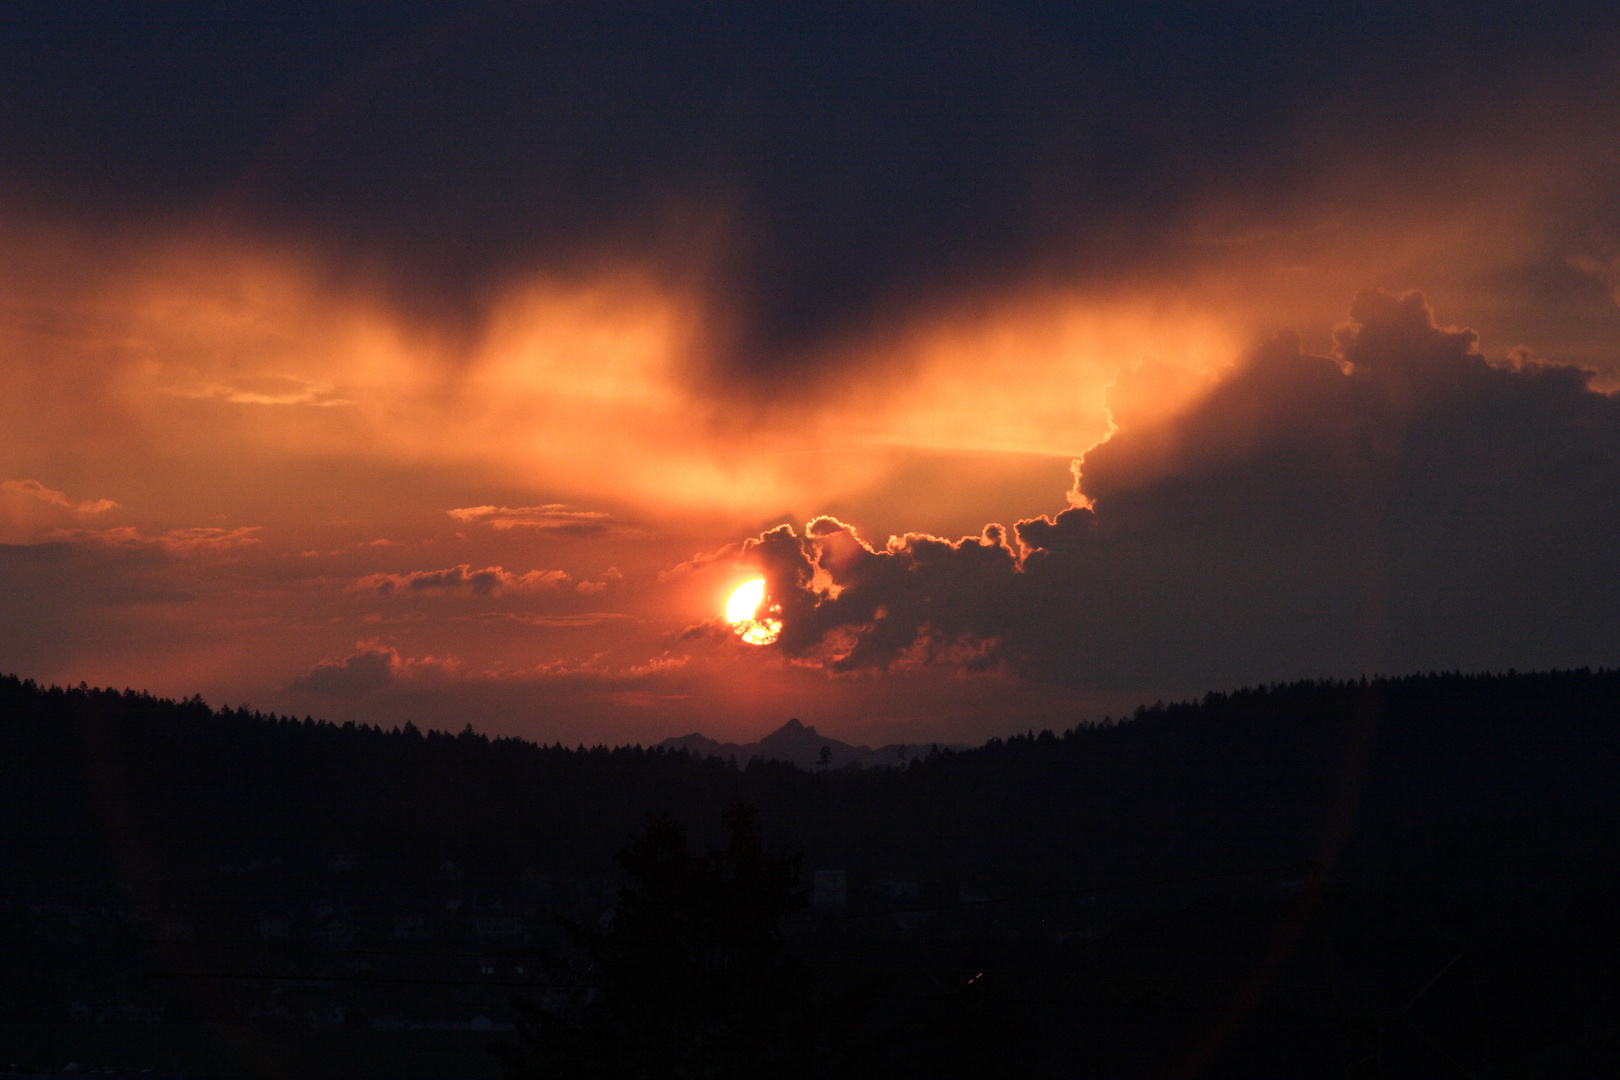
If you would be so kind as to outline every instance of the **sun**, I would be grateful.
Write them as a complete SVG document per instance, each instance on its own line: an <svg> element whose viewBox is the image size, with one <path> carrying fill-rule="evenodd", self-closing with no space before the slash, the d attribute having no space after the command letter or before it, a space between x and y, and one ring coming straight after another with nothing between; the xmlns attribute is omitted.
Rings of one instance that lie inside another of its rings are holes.
<svg viewBox="0 0 1620 1080"><path fill-rule="evenodd" d="M772 604L761 618L760 609L764 603L766 583L762 577L744 582L733 591L725 605L725 617L745 643L760 645L770 644L777 640L782 628L779 605Z"/></svg>
<svg viewBox="0 0 1620 1080"><path fill-rule="evenodd" d="M766 581L762 578L745 581L732 592L725 606L726 621L733 623L751 621L764 596Z"/></svg>

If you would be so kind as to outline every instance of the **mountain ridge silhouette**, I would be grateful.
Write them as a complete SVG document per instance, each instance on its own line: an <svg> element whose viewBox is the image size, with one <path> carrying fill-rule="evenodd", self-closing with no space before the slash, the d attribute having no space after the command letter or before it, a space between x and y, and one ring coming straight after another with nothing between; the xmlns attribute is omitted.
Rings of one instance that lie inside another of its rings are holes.
<svg viewBox="0 0 1620 1080"><path fill-rule="evenodd" d="M785 762L806 768L822 768L821 752L825 747L831 754L825 767L837 769L852 767L865 768L905 765L914 757L925 756L935 745L945 750L944 744L924 743L912 744L892 743L877 747L850 744L819 733L814 725L807 725L797 718L791 718L786 723L756 741L745 743L723 742L708 737L699 732L668 738L657 744L661 749L681 749L700 757L736 758L741 763L756 759ZM949 749L963 749L967 747L952 744Z"/></svg>

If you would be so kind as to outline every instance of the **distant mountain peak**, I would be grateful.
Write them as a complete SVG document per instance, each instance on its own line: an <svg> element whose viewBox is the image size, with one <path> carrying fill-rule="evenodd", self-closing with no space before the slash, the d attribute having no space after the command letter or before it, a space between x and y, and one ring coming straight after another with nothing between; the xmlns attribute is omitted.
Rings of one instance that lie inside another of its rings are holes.
<svg viewBox="0 0 1620 1080"><path fill-rule="evenodd" d="M663 740L659 745L668 749L683 749L702 756L733 757L744 762L753 758L790 762L805 768L840 768L848 766L866 767L903 765L906 761L905 747L895 743L881 747L855 746L820 734L813 725L807 725L797 718L793 718L757 741L741 744L715 741L698 733ZM822 761L823 749L828 750L828 760Z"/></svg>

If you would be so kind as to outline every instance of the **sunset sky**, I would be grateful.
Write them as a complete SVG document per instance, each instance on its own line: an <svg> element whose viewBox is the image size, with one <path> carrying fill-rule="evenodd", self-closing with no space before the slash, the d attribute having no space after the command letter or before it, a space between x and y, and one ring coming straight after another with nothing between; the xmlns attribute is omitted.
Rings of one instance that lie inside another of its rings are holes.
<svg viewBox="0 0 1620 1080"><path fill-rule="evenodd" d="M1620 19L1610 5L699 5L6 5L0 29L0 670L48 682L108 684L322 717L461 728L569 743L650 741L691 731L746 742L795 717L852 743L962 741L1116 715L1140 702L1287 678L1620 664ZM782 630L770 644L749 644L723 616L732 589L761 576Z"/></svg>

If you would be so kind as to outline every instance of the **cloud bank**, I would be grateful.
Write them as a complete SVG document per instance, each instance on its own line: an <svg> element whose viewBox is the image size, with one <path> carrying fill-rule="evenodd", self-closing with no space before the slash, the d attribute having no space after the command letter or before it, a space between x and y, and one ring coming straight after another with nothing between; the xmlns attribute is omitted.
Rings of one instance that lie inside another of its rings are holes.
<svg viewBox="0 0 1620 1080"><path fill-rule="evenodd" d="M1256 350L1183 413L1121 429L1077 460L1071 509L957 541L910 533L873 547L835 518L816 518L801 536L785 525L746 543L742 558L763 568L786 627L776 647L795 660L837 673L943 663L973 670L997 666L1024 678L1085 686L1203 687L1292 676L1435 668L1611 663L1620 647L1620 570L1611 557L1620 538L1620 399L1592 390L1587 371L1522 358L1498 365L1485 360L1471 331L1437 326L1421 294L1359 293L1329 355L1311 355L1287 334Z"/></svg>
<svg viewBox="0 0 1620 1080"><path fill-rule="evenodd" d="M374 573L358 579L349 587L354 591L386 595L394 593L451 592L465 590L476 596L488 596L501 591L528 592L557 588L569 581L569 574L559 570L533 570L520 574L511 573L500 566L490 566L477 570L464 563L449 568L402 573Z"/></svg>

